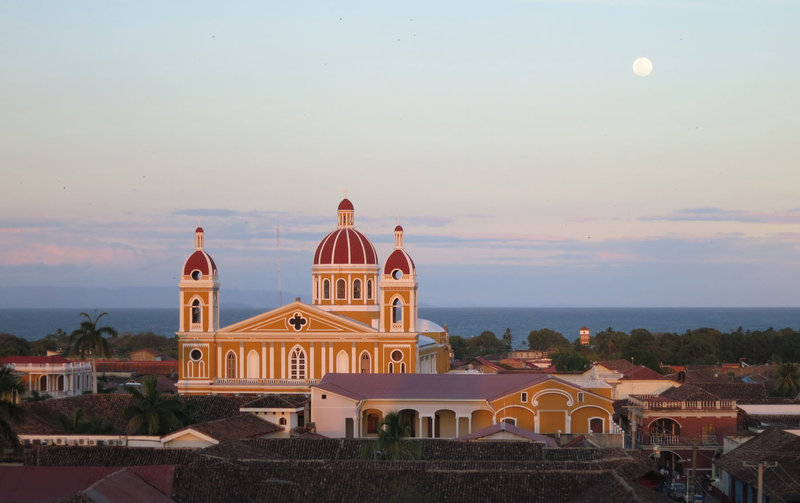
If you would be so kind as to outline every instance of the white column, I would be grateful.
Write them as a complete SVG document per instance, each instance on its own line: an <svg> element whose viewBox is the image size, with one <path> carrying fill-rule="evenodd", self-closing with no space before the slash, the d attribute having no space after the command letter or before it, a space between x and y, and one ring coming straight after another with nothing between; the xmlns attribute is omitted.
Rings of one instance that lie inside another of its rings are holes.
<svg viewBox="0 0 800 503"><path fill-rule="evenodd" d="M264 341L262 342L261 361L261 371L260 376L263 380L267 375L267 363L266 342Z"/></svg>
<svg viewBox="0 0 800 503"><path fill-rule="evenodd" d="M247 374L246 375L245 368L244 347L244 343L245 342L241 341L239 351L239 378L245 378Z"/></svg>
<svg viewBox="0 0 800 503"><path fill-rule="evenodd" d="M534 431L535 433L539 433L540 428L539 423L539 416L537 413L534 417Z"/></svg>
<svg viewBox="0 0 800 503"><path fill-rule="evenodd" d="M315 373L314 375L315 353L315 344L312 340L309 347L309 364L308 379L314 379Z"/></svg>
<svg viewBox="0 0 800 503"><path fill-rule="evenodd" d="M219 377L224 377L224 374L222 372L222 348L221 344L217 341L217 369L216 376Z"/></svg>
<svg viewBox="0 0 800 503"><path fill-rule="evenodd" d="M571 415L569 414L565 411L565 429L566 429L565 433L570 434L571 432Z"/></svg>
<svg viewBox="0 0 800 503"><path fill-rule="evenodd" d="M380 371L379 360L379 347L378 342L374 342L374 351L373 372L375 373L379 373Z"/></svg>
<svg viewBox="0 0 800 503"><path fill-rule="evenodd" d="M270 342L269 355L270 364L269 369L269 377L270 379L274 379L275 371L275 363L274 352L275 354L274 342Z"/></svg>
<svg viewBox="0 0 800 503"><path fill-rule="evenodd" d="M419 412L418 415L418 422L419 424L417 436L418 438L422 438L423 430L423 417Z"/></svg>
<svg viewBox="0 0 800 503"><path fill-rule="evenodd" d="M326 348L326 343L322 341L321 346L321 377L324 377L327 372Z"/></svg>
<svg viewBox="0 0 800 503"><path fill-rule="evenodd" d="M356 359L356 343L352 341L351 346L351 373L355 373L357 372L356 367L357 362Z"/></svg>
<svg viewBox="0 0 800 503"><path fill-rule="evenodd" d="M334 358L333 360L334 354L333 355L334 351L333 343L329 341L328 356L328 367L331 372L335 372L336 370L334 366Z"/></svg>
<svg viewBox="0 0 800 503"><path fill-rule="evenodd" d="M285 342L281 342L281 379L286 379L287 377L287 366L286 353Z"/></svg>

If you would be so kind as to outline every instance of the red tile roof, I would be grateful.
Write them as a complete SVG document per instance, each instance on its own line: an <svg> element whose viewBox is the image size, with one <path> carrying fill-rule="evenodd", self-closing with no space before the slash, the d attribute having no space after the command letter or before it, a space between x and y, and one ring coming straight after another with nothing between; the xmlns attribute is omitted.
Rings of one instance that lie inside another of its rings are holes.
<svg viewBox="0 0 800 503"><path fill-rule="evenodd" d="M56 364L71 363L71 361L61 356L9 356L0 358L0 364Z"/></svg>
<svg viewBox="0 0 800 503"><path fill-rule="evenodd" d="M330 373L315 387L357 400L375 399L494 399L547 380L555 380L575 388L575 385L547 374L522 373L506 374L338 374Z"/></svg>
<svg viewBox="0 0 800 503"><path fill-rule="evenodd" d="M658 373L647 367L640 365L623 372L623 376L620 380L671 380L663 375Z"/></svg>

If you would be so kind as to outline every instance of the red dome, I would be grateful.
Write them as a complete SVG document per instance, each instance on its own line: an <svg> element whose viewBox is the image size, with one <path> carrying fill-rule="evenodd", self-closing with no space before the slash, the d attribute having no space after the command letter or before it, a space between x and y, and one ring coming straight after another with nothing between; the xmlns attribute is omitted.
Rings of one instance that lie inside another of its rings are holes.
<svg viewBox="0 0 800 503"><path fill-rule="evenodd" d="M321 241L316 250L313 263L315 265L377 265L377 254L373 245L363 234L351 228L339 228L329 234ZM345 199L342 204L350 202Z"/></svg>
<svg viewBox="0 0 800 503"><path fill-rule="evenodd" d="M202 227L198 226L195 231L196 233L200 232L198 233L203 233L204 231Z"/></svg>
<svg viewBox="0 0 800 503"><path fill-rule="evenodd" d="M402 226L401 225L397 225L395 228L395 232L402 232L403 230Z"/></svg>
<svg viewBox="0 0 800 503"><path fill-rule="evenodd" d="M354 211L354 207L352 203L346 198L339 203L338 209L340 211Z"/></svg>
<svg viewBox="0 0 800 503"><path fill-rule="evenodd" d="M402 249L395 249L389 256L386 261L384 268L384 274L390 274L395 270L400 270L405 275L415 274L415 266L413 261L409 255Z"/></svg>
<svg viewBox="0 0 800 503"><path fill-rule="evenodd" d="M191 275L194 270L199 270L203 276L212 276L217 270L215 263L209 254L203 250L196 250L186 261L184 265L183 272L184 275Z"/></svg>

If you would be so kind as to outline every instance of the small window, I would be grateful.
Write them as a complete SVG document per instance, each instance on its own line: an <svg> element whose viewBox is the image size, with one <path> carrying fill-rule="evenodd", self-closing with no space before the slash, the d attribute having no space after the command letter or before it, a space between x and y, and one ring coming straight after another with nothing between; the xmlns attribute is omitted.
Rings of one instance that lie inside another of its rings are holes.
<svg viewBox="0 0 800 503"><path fill-rule="evenodd" d="M196 299L192 302L191 315L191 323L196 324L201 323L201 305L200 300Z"/></svg>
<svg viewBox="0 0 800 503"><path fill-rule="evenodd" d="M507 424L516 425L516 418L510 417L508 417L503 419L503 422Z"/></svg>
<svg viewBox="0 0 800 503"><path fill-rule="evenodd" d="M399 299L395 299L392 303L391 311L392 315L392 323L401 323L403 316L403 310L402 301Z"/></svg>
<svg viewBox="0 0 800 503"><path fill-rule="evenodd" d="M388 365L388 371L390 374L394 373L394 365L391 361Z"/></svg>
<svg viewBox="0 0 800 503"><path fill-rule="evenodd" d="M401 362L401 373L406 373L406 365L404 361L402 364Z"/></svg>
<svg viewBox="0 0 800 503"><path fill-rule="evenodd" d="M355 279L353 283L353 299L361 299L361 280L359 279Z"/></svg>
<svg viewBox="0 0 800 503"><path fill-rule="evenodd" d="M326 394L322 394L321 396L321 400L322 398L323 400L327 398L327 395Z"/></svg>
<svg viewBox="0 0 800 503"><path fill-rule="evenodd" d="M401 270L397 269L396 269L392 271L391 275L393 279L398 280L402 278L403 274Z"/></svg>
<svg viewBox="0 0 800 503"><path fill-rule="evenodd" d="M283 426L285 426L287 423L287 421L285 417L281 417L279 420L279 424Z"/></svg>
<svg viewBox="0 0 800 503"><path fill-rule="evenodd" d="M522 392L521 395L521 402L523 403L527 403L528 399L528 395L527 392Z"/></svg>
<svg viewBox="0 0 800 503"><path fill-rule="evenodd" d="M202 277L202 273L198 270L193 270L191 274L192 279L196 281L201 279Z"/></svg>
<svg viewBox="0 0 800 503"><path fill-rule="evenodd" d="M337 279L336 290L336 298L339 299L346 299L346 283L344 279L339 279L338 281Z"/></svg>
<svg viewBox="0 0 800 503"><path fill-rule="evenodd" d="M584 402L584 393L582 392L578 392L577 395L577 401L580 403Z"/></svg>
<svg viewBox="0 0 800 503"><path fill-rule="evenodd" d="M393 350L391 354L391 358L393 361L398 362L402 360L403 358L403 353L399 350Z"/></svg>
<svg viewBox="0 0 800 503"><path fill-rule="evenodd" d="M323 282L323 299L328 300L330 299L330 281L326 278Z"/></svg>
<svg viewBox="0 0 800 503"><path fill-rule="evenodd" d="M368 300L372 300L373 296L373 284L371 279L370 278L367 282L367 298Z"/></svg>
<svg viewBox="0 0 800 503"><path fill-rule="evenodd" d="M191 360L197 362L195 361L200 361L202 358L202 351L198 349L195 348L190 351L189 355Z"/></svg>

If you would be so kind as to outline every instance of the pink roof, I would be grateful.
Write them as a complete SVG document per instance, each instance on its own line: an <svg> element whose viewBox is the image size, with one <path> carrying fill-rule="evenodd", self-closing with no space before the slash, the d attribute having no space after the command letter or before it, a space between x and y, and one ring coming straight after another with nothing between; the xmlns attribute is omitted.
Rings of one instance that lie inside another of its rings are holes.
<svg viewBox="0 0 800 503"><path fill-rule="evenodd" d="M355 400L380 399L414 400L423 399L438 399L493 400L514 392L537 384L546 380L555 380L575 388L575 385L547 374L419 374L345 374L327 373L316 387L321 390L329 391Z"/></svg>
<svg viewBox="0 0 800 503"><path fill-rule="evenodd" d="M663 375L658 373L647 367L641 365L623 372L623 376L620 380L670 380Z"/></svg>
<svg viewBox="0 0 800 503"><path fill-rule="evenodd" d="M506 423L500 422L463 436L459 437L459 440L474 440L491 436L500 432L505 431L538 443L543 443L550 447L559 447L555 440L545 435L535 433L531 431L521 428L509 423Z"/></svg>
<svg viewBox="0 0 800 503"><path fill-rule="evenodd" d="M71 361L61 356L9 356L0 358L0 364L58 364L71 363Z"/></svg>
<svg viewBox="0 0 800 503"><path fill-rule="evenodd" d="M117 467L62 467L6 466L0 467L0 484L3 501L28 502L52 502L65 500L84 490L94 501L101 500L125 502L152 501L171 501L168 497L172 492L175 465L121 468Z"/></svg>
<svg viewBox="0 0 800 503"><path fill-rule="evenodd" d="M341 265L352 264L377 265L377 254L373 245L361 232L351 228L340 228L330 233L321 241L316 250L313 263L317 265Z"/></svg>

